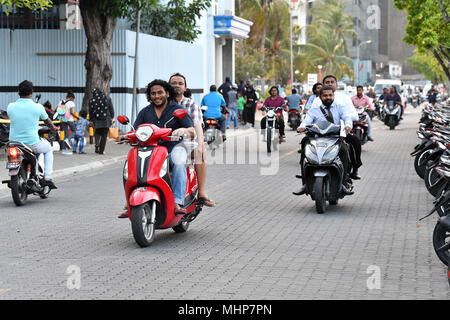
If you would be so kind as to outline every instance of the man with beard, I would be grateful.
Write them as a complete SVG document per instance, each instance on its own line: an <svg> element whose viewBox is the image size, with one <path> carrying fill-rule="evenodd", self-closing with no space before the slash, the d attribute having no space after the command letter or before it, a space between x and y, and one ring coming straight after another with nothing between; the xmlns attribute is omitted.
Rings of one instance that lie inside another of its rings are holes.
<svg viewBox="0 0 450 320"><path fill-rule="evenodd" d="M200 107L190 98L185 97L184 94L187 89L186 77L179 73L174 73L169 80L169 84L175 89L176 95L175 102L179 105L186 109L188 113L194 121L194 127L197 138L198 147L193 151L194 155L194 167L197 174L199 192L198 193L198 202L210 207L216 206L213 200L209 199L205 189L206 183L206 151L204 142L203 129L202 127L203 123L203 116Z"/></svg>
<svg viewBox="0 0 450 320"><path fill-rule="evenodd" d="M338 91L337 92L338 85L336 77L332 75L328 75L323 78L323 85L332 87L334 90L334 101L345 109L346 113L351 117L353 121L357 121L359 118L358 114L352 102L351 98L347 95ZM353 179L362 179L358 174L358 170L362 165L361 157L362 149L361 143L358 137L352 134L347 134L346 140L350 145L350 158L352 165L353 170L350 176ZM313 102L311 108L319 108L322 104L321 98L317 97Z"/></svg>
<svg viewBox="0 0 450 320"><path fill-rule="evenodd" d="M338 125L340 125L342 119L344 122L345 128L344 128L347 135L351 132L353 121L351 116L344 105L339 104L334 101L334 88L329 86L323 86L319 93L319 97L323 104L317 108L311 108L307 113L305 117L297 131L301 133L306 131L306 126L314 124L320 121L328 121ZM344 176L342 188L343 194L350 195L354 193L345 186L345 184L349 179L348 175L349 171L348 167L350 162L348 153L349 151L346 144L342 142L339 154L339 156L342 162L344 169ZM306 186L304 183L303 165L305 158L305 147L310 137L305 136L301 143L302 145L301 160L301 164L303 184L302 188L298 192L294 192L295 195L303 195L306 191Z"/></svg>
<svg viewBox="0 0 450 320"><path fill-rule="evenodd" d="M139 112L133 127L137 129L142 124L148 123L153 124L161 128L172 128L172 135L177 136L187 135L194 139L194 124L191 117L188 113L184 118L180 119L173 116L174 111L183 108L175 103L176 93L172 86L164 80L155 80L148 84L146 92L148 101L151 103ZM186 167L187 153L186 149L177 142L171 141L164 141L159 144L168 148L170 164L173 166L172 177L172 185L175 201L175 213L187 213L183 207L185 196L187 177ZM127 137L123 134L116 139L119 141ZM123 214L119 218L128 216Z"/></svg>

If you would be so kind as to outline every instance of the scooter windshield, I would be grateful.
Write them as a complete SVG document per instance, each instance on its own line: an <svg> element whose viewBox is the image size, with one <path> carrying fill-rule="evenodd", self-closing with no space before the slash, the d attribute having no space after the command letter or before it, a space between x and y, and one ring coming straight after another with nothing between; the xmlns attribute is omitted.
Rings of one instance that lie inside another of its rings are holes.
<svg viewBox="0 0 450 320"><path fill-rule="evenodd" d="M340 132L341 127L340 126L325 120L323 120L314 124L310 127L308 129L309 132L315 133L323 136L326 135L339 134Z"/></svg>

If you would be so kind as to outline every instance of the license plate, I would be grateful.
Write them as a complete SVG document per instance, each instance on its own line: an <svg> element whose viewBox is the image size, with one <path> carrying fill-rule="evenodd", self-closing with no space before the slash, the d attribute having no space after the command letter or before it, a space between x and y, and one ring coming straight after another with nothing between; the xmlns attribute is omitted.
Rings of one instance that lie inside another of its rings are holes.
<svg viewBox="0 0 450 320"><path fill-rule="evenodd" d="M317 143L317 147L327 147L327 144L325 143Z"/></svg>
<svg viewBox="0 0 450 320"><path fill-rule="evenodd" d="M16 168L20 167L20 162L8 162L6 165L6 169L18 169Z"/></svg>

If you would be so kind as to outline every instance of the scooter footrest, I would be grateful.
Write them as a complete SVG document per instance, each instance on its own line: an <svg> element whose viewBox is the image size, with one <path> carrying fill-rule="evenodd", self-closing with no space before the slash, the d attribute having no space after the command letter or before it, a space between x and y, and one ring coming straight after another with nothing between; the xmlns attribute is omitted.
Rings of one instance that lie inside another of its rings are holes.
<svg viewBox="0 0 450 320"><path fill-rule="evenodd" d="M4 180L3 179L2 184L10 184L8 183L12 180Z"/></svg>
<svg viewBox="0 0 450 320"><path fill-rule="evenodd" d="M302 179L302 176L300 175L295 175L296 178L301 179Z"/></svg>

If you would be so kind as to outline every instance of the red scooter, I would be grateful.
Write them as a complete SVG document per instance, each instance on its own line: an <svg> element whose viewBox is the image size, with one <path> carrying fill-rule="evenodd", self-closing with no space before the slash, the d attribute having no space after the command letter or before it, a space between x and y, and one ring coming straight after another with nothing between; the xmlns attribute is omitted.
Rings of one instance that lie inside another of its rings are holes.
<svg viewBox="0 0 450 320"><path fill-rule="evenodd" d="M197 179L195 171L192 167L187 166L187 180L185 202L183 208L187 210L185 214L175 214L175 201L172 189L171 174L167 148L157 144L161 141L180 141L183 137L171 136L172 128L160 128L152 124L142 124L136 130L128 132L127 139L123 141L128 143L133 147L130 151L124 168L123 175L129 218L131 222L133 235L137 243L142 247L147 247L152 243L156 229L164 229L171 228L178 233L186 232L190 223L195 219L202 209L202 204L197 204L198 188ZM174 112L174 117L183 118L186 114L185 110L179 109ZM125 116L119 116L117 121L126 126L130 120Z"/></svg>

